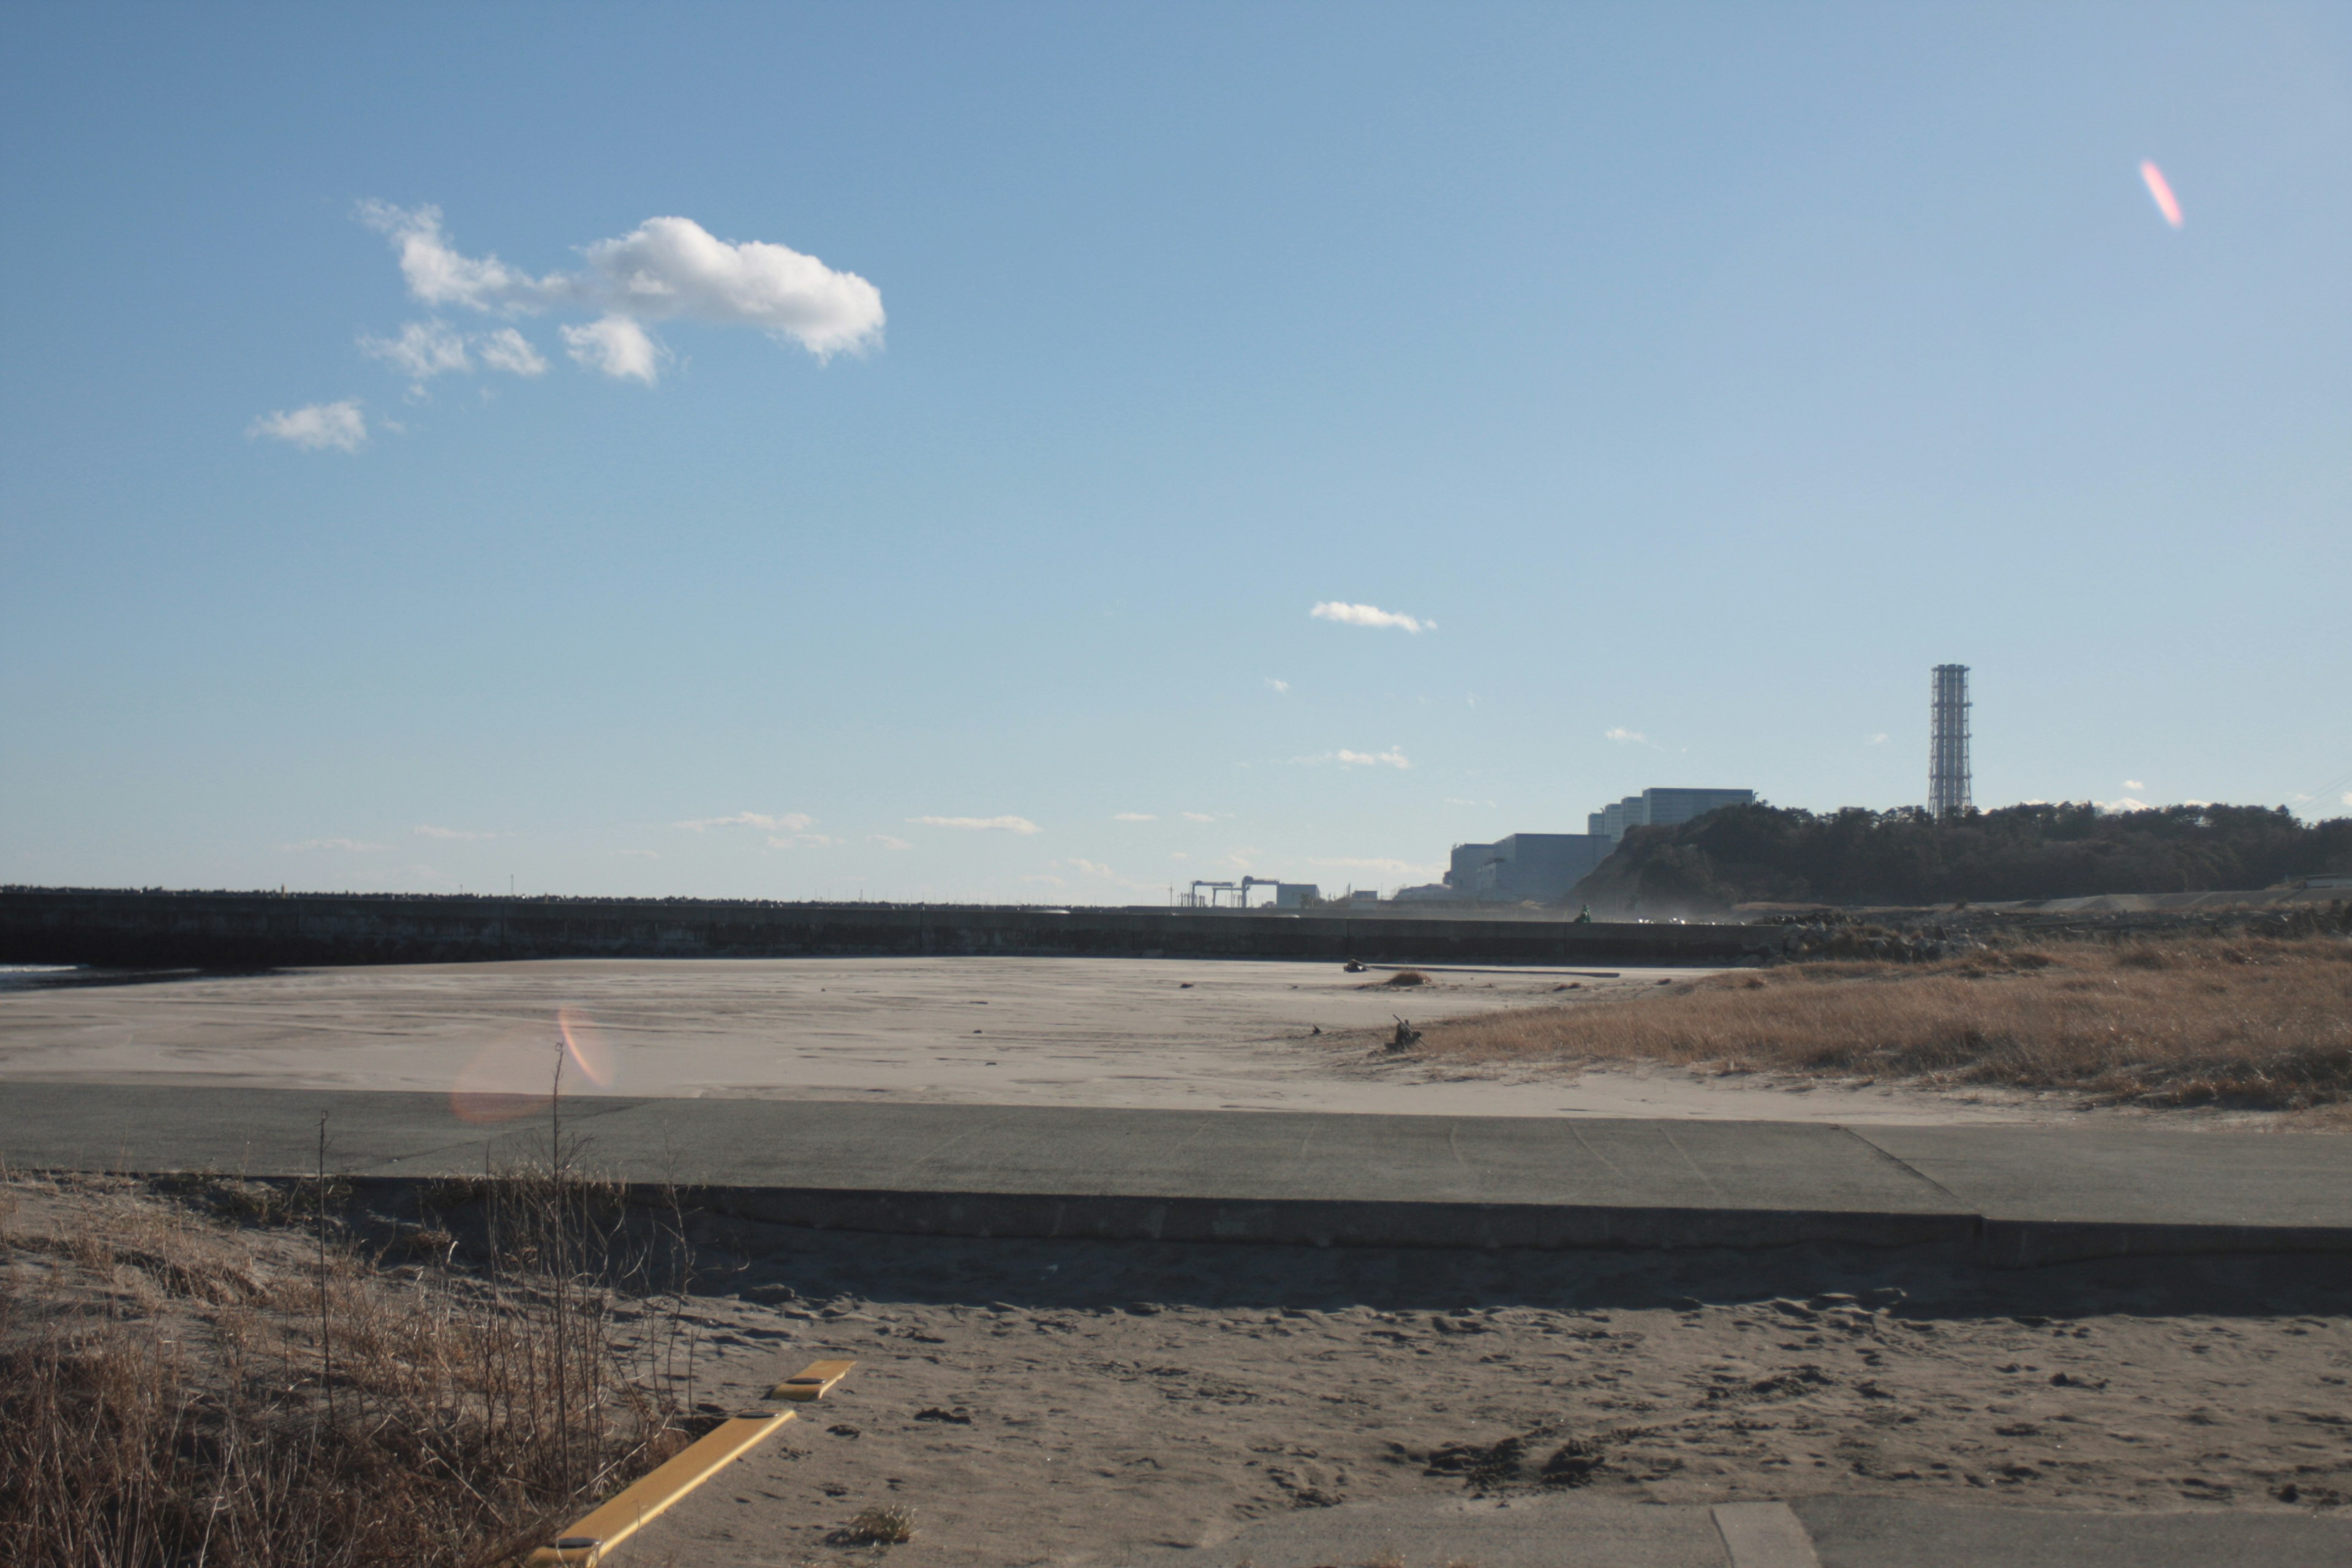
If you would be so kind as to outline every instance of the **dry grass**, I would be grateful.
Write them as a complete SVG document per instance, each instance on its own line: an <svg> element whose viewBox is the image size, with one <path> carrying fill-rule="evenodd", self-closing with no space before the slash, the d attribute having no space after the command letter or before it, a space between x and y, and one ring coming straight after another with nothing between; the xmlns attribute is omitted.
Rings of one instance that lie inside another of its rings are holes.
<svg viewBox="0 0 2352 1568"><path fill-rule="evenodd" d="M5 1271L0 1278L0 1560L16 1568L130 1568L178 1563L212 1568L499 1563L683 1444L682 1405L665 1373L684 1346L656 1332L625 1349L616 1330L614 1292L645 1270L644 1248L623 1241L610 1191L551 1170L520 1172L477 1194L479 1270L448 1268L457 1238L431 1225L409 1233L413 1245L370 1257L333 1220L331 1186L190 1182L169 1193L124 1183L0 1184Z"/></svg>
<svg viewBox="0 0 2352 1568"><path fill-rule="evenodd" d="M2157 1105L2299 1109L2352 1101L2352 942L2319 937L2290 941L2206 938L2125 945L2077 942L1980 953L1930 964L1829 963L1736 973L1625 1000L1612 997L1431 1024L1422 1052L1465 1063L1641 1059L1722 1068L2077 1090L2105 1099Z"/></svg>

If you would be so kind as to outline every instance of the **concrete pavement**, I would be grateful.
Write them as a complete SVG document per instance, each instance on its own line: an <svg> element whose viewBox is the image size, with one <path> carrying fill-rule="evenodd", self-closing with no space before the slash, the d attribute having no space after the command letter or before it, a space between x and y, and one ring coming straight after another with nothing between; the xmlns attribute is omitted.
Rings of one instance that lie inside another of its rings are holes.
<svg viewBox="0 0 2352 1568"><path fill-rule="evenodd" d="M1057 1107L596 1097L564 1101L563 1129L584 1139L584 1163L633 1183L675 1183L710 1207L776 1224L919 1234L1444 1247L1752 1247L1818 1242L1882 1245L1974 1243L1988 1261L2012 1266L2156 1252L2352 1251L2352 1137L2104 1128L1908 1127L1621 1119L1384 1116ZM479 1173L545 1142L545 1102L502 1125L461 1121L446 1095L15 1082L0 1087L0 1160L16 1168L302 1174L313 1169L322 1113L331 1169L353 1178L398 1181Z"/></svg>
<svg viewBox="0 0 2352 1568"><path fill-rule="evenodd" d="M1413 1566L1468 1561L1485 1568L1553 1568L1561 1563L1605 1563L1613 1568L2003 1568L2063 1563L2070 1568L2334 1568L2352 1559L2352 1520L2284 1512L2163 1512L2134 1514L1941 1505L1894 1498L1823 1496L1778 1503L1660 1506L1597 1502L1570 1493L1508 1501L1389 1502L1303 1510L1261 1521L1209 1551L1157 1549L1130 1558L1136 1568L1250 1561L1260 1568L1309 1568L1318 1564L1396 1561Z"/></svg>

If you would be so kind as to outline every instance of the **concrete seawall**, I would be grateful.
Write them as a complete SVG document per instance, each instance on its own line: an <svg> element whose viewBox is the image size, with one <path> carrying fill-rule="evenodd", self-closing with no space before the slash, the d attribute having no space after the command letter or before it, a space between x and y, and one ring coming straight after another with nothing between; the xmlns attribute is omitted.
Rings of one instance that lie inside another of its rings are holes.
<svg viewBox="0 0 2352 1568"><path fill-rule="evenodd" d="M1113 909L1035 910L974 907L797 904L751 901L20 889L0 890L0 963L145 967L242 968L584 958L976 955L1234 958L1435 963L1616 965L1715 965L1758 962L1781 951L1781 927L1570 922L1557 920Z"/></svg>

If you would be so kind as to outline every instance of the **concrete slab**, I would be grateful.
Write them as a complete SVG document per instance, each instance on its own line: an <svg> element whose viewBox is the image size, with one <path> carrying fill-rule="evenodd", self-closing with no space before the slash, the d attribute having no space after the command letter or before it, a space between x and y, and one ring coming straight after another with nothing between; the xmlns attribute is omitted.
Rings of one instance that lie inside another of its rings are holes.
<svg viewBox="0 0 2352 1568"><path fill-rule="evenodd" d="M1812 1536L1822 1568L2001 1568L2028 1563L2065 1563L2070 1568L2336 1568L2352 1560L2352 1520L2277 1511L2152 1512L2144 1514L1957 1507L1892 1498L1825 1496L1794 1500L1791 1506Z"/></svg>
<svg viewBox="0 0 2352 1568"><path fill-rule="evenodd" d="M584 1163L633 1183L675 1183L707 1206L778 1224L918 1234L1451 1247L1759 1247L1815 1242L1893 1246L1993 1239L1988 1260L2012 1265L2141 1251L2352 1250L2352 1139L2325 1136L1979 1128L1857 1131L1824 1124L1554 1118L1441 1117L604 1097L564 1101L564 1127L585 1139ZM476 1174L545 1140L545 1110L495 1127L458 1120L449 1096L20 1083L0 1095L0 1159L16 1167L298 1175L313 1169L323 1114L332 1170L360 1179Z"/></svg>
<svg viewBox="0 0 2352 1568"><path fill-rule="evenodd" d="M1948 1506L1885 1497L1822 1496L1782 1504L1625 1505L1563 1494L1501 1501L1412 1500L1302 1510L1254 1524L1211 1550L1155 1548L1129 1555L1138 1568L1179 1562L1253 1563L1259 1568L1315 1568L1323 1564L1393 1561L1415 1568L1467 1561L1485 1568L1553 1568L1561 1563L1608 1563L1613 1568L1772 1568L1817 1560L1821 1568L2016 1568L2020 1564L2065 1563L2070 1568L2334 1568L2352 1559L2352 1521L2284 1512L2234 1511L2125 1513ZM1744 1512L1795 1515L1788 1540L1759 1541L1755 1530L1720 1530L1721 1517ZM679 1540L688 1539L693 1521L680 1520Z"/></svg>
<svg viewBox="0 0 2352 1568"><path fill-rule="evenodd" d="M2197 1131L2086 1125L2076 1127L1858 1126L1856 1135L1932 1183L1984 1221L1980 1245L1989 1260L2017 1266L2144 1253L2345 1249L2352 1219L2352 1141L2336 1134L2217 1131Z"/></svg>

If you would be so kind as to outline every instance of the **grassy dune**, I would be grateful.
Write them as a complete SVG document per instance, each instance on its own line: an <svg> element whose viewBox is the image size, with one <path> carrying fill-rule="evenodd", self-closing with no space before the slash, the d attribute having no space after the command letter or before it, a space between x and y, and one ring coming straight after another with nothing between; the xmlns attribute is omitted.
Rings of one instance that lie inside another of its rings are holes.
<svg viewBox="0 0 2352 1568"><path fill-rule="evenodd" d="M2287 941L2208 938L2126 945L2084 942L1988 951L1927 966L1833 962L1738 973L1633 999L1605 999L1431 1024L1420 1048L1425 1055L1468 1063L1643 1059L1695 1066L1965 1085L2072 1089L2113 1101L2296 1110L2352 1100L2352 943L2333 937Z"/></svg>
<svg viewBox="0 0 2352 1568"><path fill-rule="evenodd" d="M388 1251L359 1246L333 1219L336 1193L200 1177L166 1191L121 1181L0 1180L0 1562L26 1568L143 1568L157 1563L368 1568L505 1563L571 1516L684 1445L689 1416L671 1363L688 1346L658 1320L625 1337L613 1309L645 1270L606 1216L612 1194L541 1171L523 1173L470 1197L479 1268L452 1268L457 1238L431 1227L411 1230Z"/></svg>

